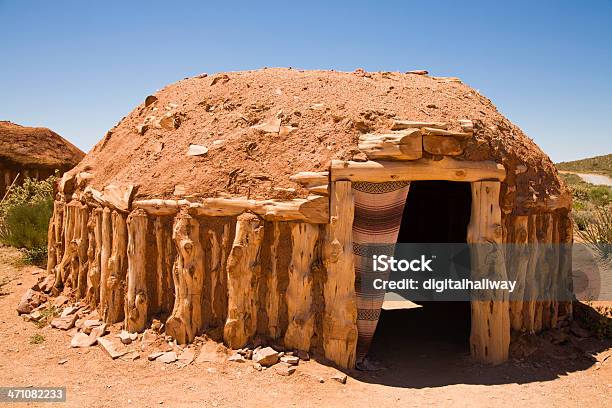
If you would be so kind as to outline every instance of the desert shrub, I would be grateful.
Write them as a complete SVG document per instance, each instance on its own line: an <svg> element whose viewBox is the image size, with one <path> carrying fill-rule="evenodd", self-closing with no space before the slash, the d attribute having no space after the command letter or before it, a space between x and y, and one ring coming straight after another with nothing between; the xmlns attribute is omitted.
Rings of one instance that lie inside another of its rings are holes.
<svg viewBox="0 0 612 408"><path fill-rule="evenodd" d="M586 224L584 229L578 229L578 234L585 242L587 244L592 247L601 258L607 260L612 258L612 206L597 208L595 211L594 219Z"/></svg>
<svg viewBox="0 0 612 408"><path fill-rule="evenodd" d="M574 174L561 174L561 176L571 190L573 195L572 216L578 231L585 231L588 226L592 224L598 224L598 209L609 207L612 205L612 188L605 186L598 186L585 182L578 176Z"/></svg>
<svg viewBox="0 0 612 408"><path fill-rule="evenodd" d="M588 192L588 196L590 201L597 205L608 205L612 200L611 188L606 186L596 186L591 188Z"/></svg>
<svg viewBox="0 0 612 408"><path fill-rule="evenodd" d="M37 265L41 266L46 265L48 254L48 250L46 245L42 246L29 249L27 248L22 249L24 263L28 264Z"/></svg>
<svg viewBox="0 0 612 408"><path fill-rule="evenodd" d="M60 315L61 311L62 310L54 305L47 305L47 307L41 310L41 318L35 323L38 328L43 328L48 324L56 317Z"/></svg>
<svg viewBox="0 0 612 408"><path fill-rule="evenodd" d="M561 174L561 176L572 192L574 203L574 207L578 203L588 206L589 205L595 205L595 206L612 204L612 188L608 186L596 185L583 181L580 177L574 174Z"/></svg>
<svg viewBox="0 0 612 408"><path fill-rule="evenodd" d="M582 209L583 210L579 210L573 209L572 216L578 230L585 230L585 228L595 220L595 215L593 211L586 210Z"/></svg>
<svg viewBox="0 0 612 408"><path fill-rule="evenodd" d="M45 337L40 334L36 333L37 334L33 334L30 338L30 344L40 344L45 341Z"/></svg>
<svg viewBox="0 0 612 408"><path fill-rule="evenodd" d="M52 176L46 180L41 181L26 179L22 186L14 186L0 205L0 242L22 249L24 253L24 261L42 265L46 258L47 236L48 226L53 210L53 194L56 177Z"/></svg>

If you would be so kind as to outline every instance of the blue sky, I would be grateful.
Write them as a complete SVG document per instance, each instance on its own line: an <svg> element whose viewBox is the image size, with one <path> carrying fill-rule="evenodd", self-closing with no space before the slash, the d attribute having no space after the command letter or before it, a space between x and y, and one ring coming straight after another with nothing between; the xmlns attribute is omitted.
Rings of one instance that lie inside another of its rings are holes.
<svg viewBox="0 0 612 408"><path fill-rule="evenodd" d="M0 0L0 120L52 128L87 152L105 132L143 100L145 96L171 82L200 73L282 66L313 69L406 71L412 69L427 69L435 76L457 76L493 100L499 110L537 142L556 162L612 153L612 0L520 2L420 1L353 1L205 2L178 1L114 2Z"/></svg>

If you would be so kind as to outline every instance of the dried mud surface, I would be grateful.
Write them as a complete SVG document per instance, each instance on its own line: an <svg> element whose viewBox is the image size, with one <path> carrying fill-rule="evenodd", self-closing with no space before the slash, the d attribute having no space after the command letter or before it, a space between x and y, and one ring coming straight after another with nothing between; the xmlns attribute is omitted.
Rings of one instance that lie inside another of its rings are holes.
<svg viewBox="0 0 612 408"><path fill-rule="evenodd" d="M121 185L134 184L139 186L137 197L172 197L176 185L185 185L185 195L209 197L226 194L256 198L276 197L280 188L297 188L288 176L301 171L320 171L328 169L331 159L351 159L356 154L359 135L368 132L389 132L393 119L448 122L458 131L457 119L473 119L476 134L459 160L494 160L508 168L508 184L517 184L517 194L533 196L536 200L563 192L564 188L550 159L519 129L501 115L490 100L465 84L440 80L427 76L389 72L370 73L360 70L350 73L330 71L310 71L276 68L200 76L179 81L157 92L153 103L139 105L104 136L73 172L89 171L94 173L93 187L99 189L111 183ZM253 127L272 123L280 118L282 132L269 133ZM206 146L209 152L202 156L186 156L190 144ZM161 128L158 123L162 117L171 117L172 125ZM519 164L527 165L527 172L514 172ZM295 194L303 196L306 192L298 188Z"/></svg>

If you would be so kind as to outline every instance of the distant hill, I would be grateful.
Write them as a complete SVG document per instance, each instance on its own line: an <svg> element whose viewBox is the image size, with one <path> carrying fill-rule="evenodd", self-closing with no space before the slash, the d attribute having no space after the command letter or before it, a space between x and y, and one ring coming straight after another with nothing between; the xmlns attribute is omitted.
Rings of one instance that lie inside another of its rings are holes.
<svg viewBox="0 0 612 408"><path fill-rule="evenodd" d="M612 153L607 155L599 156L573 161L557 163L556 166L559 170L583 173L593 173L604 174L612 178Z"/></svg>

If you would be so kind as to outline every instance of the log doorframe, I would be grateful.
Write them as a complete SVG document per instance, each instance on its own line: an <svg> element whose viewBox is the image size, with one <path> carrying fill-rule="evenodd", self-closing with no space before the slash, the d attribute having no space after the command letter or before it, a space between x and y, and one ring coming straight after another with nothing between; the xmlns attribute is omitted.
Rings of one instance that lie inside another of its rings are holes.
<svg viewBox="0 0 612 408"><path fill-rule="evenodd" d="M436 161L428 159L410 161L395 161L369 160L365 162L333 161L330 170L329 194L330 198L329 208L330 220L328 228L326 259L329 283L326 287L326 316L332 318L324 333L324 348L326 357L344 367L353 367L355 362L357 335L356 317L357 313L354 280L349 285L341 281L355 276L352 248L352 229L354 214L354 200L351 187L353 182L419 181L433 180L471 182L472 203L468 236L468 243L486 244L478 247L488 248L487 253L495 252L497 261L491 266L482 250L472 251L472 271L478 275L493 273L501 279L506 278L506 273L502 243L500 196L501 183L505 180L506 172L502 165L491 161L461 161L448 158ZM491 300L471 301L471 314L470 350L473 357L479 362L498 364L508 359L510 336L509 304L506 293L491 293ZM343 340L339 338L342 334L349 337ZM484 270L483 265L494 269ZM342 290L336 291L339 286Z"/></svg>

